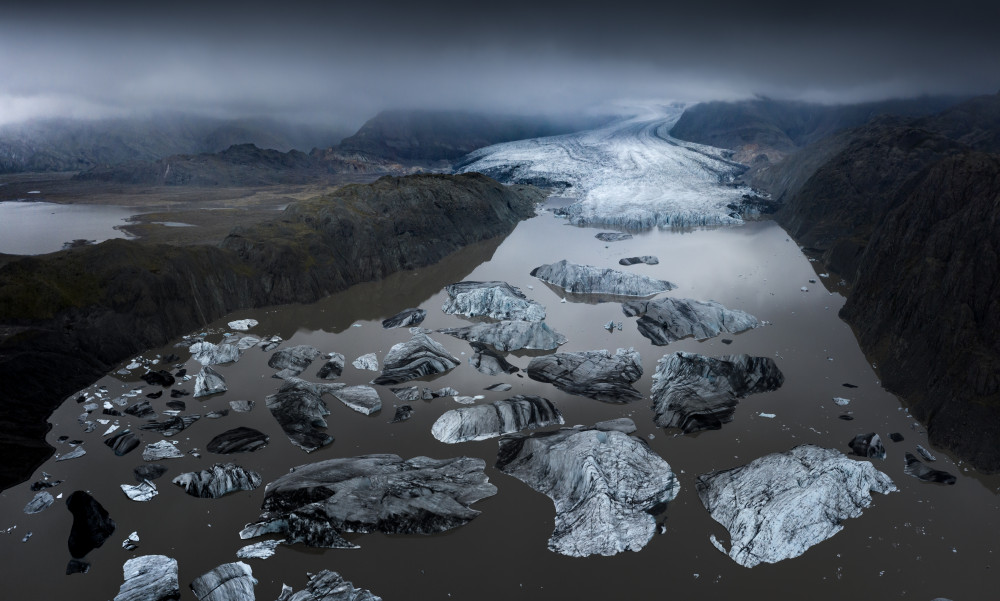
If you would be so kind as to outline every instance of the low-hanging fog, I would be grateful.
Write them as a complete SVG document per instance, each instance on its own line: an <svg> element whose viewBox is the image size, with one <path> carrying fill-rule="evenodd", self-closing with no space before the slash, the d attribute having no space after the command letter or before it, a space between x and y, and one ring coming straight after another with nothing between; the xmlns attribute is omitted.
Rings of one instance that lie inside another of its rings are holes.
<svg viewBox="0 0 1000 601"><path fill-rule="evenodd" d="M808 3L707 1L680 8L662 2L656 9L637 2L579 2L558 7L518 0L499 3L435 2L323 4L242 2L205 7L196 2L172 2L149 8L139 3L36 3L24 8L6 8L0 23L0 125L36 117L103 117L169 110L232 117L263 116L351 128L386 108L433 108L528 113L605 110L632 100L680 100L732 99L756 95L833 102L873 100L896 96L991 93L1000 87L1000 40L993 29L1000 18L998 3L959 3L945 10L928 2L840 2L812 7Z"/></svg>

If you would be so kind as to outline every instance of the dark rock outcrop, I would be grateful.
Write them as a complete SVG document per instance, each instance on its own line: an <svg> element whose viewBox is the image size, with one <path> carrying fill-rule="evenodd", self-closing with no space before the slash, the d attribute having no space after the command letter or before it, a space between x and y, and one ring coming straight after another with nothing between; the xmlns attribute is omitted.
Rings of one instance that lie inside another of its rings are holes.
<svg viewBox="0 0 1000 601"><path fill-rule="evenodd" d="M547 399L529 395L519 395L486 405L478 405L450 410L441 415L432 426L432 435L441 442L450 443L483 440L530 429L535 429L565 423L561 412Z"/></svg>
<svg viewBox="0 0 1000 601"><path fill-rule="evenodd" d="M640 316L637 322L638 331L655 345L661 346L691 336L699 340L703 340L717 336L722 333L738 333L761 326L760 321L755 317L741 310L731 310L714 301L702 301L667 297L661 299L646 301L631 301L621 305L626 316Z"/></svg>
<svg viewBox="0 0 1000 601"><path fill-rule="evenodd" d="M122 361L238 309L315 300L356 283L381 278L393 272L426 266L465 246L509 232L520 220L534 215L534 203L542 199L540 192L526 187L506 187L477 173L456 176L424 175L401 178L385 177L370 185L347 185L324 197L292 203L275 220L233 232L220 246L154 246L120 239L42 256L11 260L0 267L0 379L8 383L0 394L0 451L6 459L0 467L0 489L29 477L33 467L53 453L44 442L47 414L68 395L94 381ZM62 377L53 382L51 365L62 365Z"/></svg>
<svg viewBox="0 0 1000 601"><path fill-rule="evenodd" d="M784 377L771 358L745 355L732 355L716 358L690 353L678 352L660 359L654 374L651 395L655 424L660 427L677 427L688 433L703 430L720 429L723 424L731 421L739 400L751 394L775 390L783 384Z"/></svg>
<svg viewBox="0 0 1000 601"><path fill-rule="evenodd" d="M256 451L265 447L269 441L269 437L260 431L247 427L238 427L224 432L213 438L206 447L209 452L221 454L230 454Z"/></svg>
<svg viewBox="0 0 1000 601"><path fill-rule="evenodd" d="M66 499L66 504L73 517L73 522L68 540L68 545L71 556L77 559L85 557L91 550L101 547L116 529L116 524L102 505L86 492L77 490Z"/></svg>
<svg viewBox="0 0 1000 601"><path fill-rule="evenodd" d="M421 377L446 372L458 366L460 362L441 345L425 334L416 334L409 341L394 345L384 358L382 374L373 380L374 384L386 385L397 384Z"/></svg>
<svg viewBox="0 0 1000 601"><path fill-rule="evenodd" d="M490 484L484 472L485 463L482 459L463 457L442 460L418 457L403 461L399 456L386 454L327 460L301 466L267 485L259 522L248 526L240 534L245 539L269 533L282 533L290 541L319 547L350 548L356 546L343 539L339 532L380 532L400 534L428 534L445 531L465 524L481 513L468 506L479 500L496 494L496 487Z"/></svg>
<svg viewBox="0 0 1000 601"><path fill-rule="evenodd" d="M556 509L555 528L547 546L551 550L568 556L613 555L626 550L640 551L655 534L655 518L678 493L679 483L668 463L651 451L646 442L626 432L635 429L631 420L624 419L617 423L600 423L590 428L566 428L551 432L508 436L501 439L496 467L503 472L517 478L553 500Z"/></svg>
<svg viewBox="0 0 1000 601"><path fill-rule="evenodd" d="M528 377L537 381L549 383L568 393L583 396L610 403L622 403L629 402L642 398L641 394L631 385L641 377L643 372L639 353L633 349L618 349L613 356L608 350L601 350L550 354L532 359L527 368Z"/></svg>

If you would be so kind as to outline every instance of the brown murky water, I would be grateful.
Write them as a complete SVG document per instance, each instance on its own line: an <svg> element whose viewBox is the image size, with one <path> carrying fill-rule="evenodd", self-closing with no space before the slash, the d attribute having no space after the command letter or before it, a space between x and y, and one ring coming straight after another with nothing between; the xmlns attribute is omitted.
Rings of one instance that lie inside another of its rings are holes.
<svg viewBox="0 0 1000 601"><path fill-rule="evenodd" d="M553 399L570 425L629 415L650 444L678 472L682 491L665 512L666 534L658 535L640 552L580 559L556 555L545 548L555 516L551 500L494 469L497 440L446 445L430 436L430 426L442 412L459 406L449 398L414 403L415 415L407 422L389 425L397 399L382 387L383 411L366 417L327 397L332 445L308 455L289 442L262 402L280 386L265 363L270 355L253 347L235 364L216 366L227 379L230 391L203 401L185 397L190 413L228 407L228 400L251 399L258 403L251 413L198 422L175 438L184 452L197 447L204 455L164 461L169 470L157 483L161 494L145 504L131 501L118 489L141 461L140 450L119 458L101 443L102 428L85 436L76 422L81 407L69 402L54 413L50 440L60 454L70 450L55 439L62 435L85 440L86 457L42 466L33 481L44 471L65 482L49 491L65 496L39 515L25 515L21 509L33 496L26 483L0 494L1 530L17 527L0 538L5 598L64 599L110 599L118 592L124 560L141 554L166 554L179 560L182 598L193 599L187 583L217 565L236 560L240 528L257 517L264 490L235 493L218 500L194 499L169 482L175 475L229 460L260 471L266 483L298 465L327 458L389 452L404 456L479 456L500 493L473 506L483 513L467 526L436 536L349 535L359 550L322 550L283 545L270 560L251 560L259 599L276 599L283 583L301 589L308 573L328 568L388 599L555 599L658 598L843 600L852 597L972 600L994 598L1000 525L1000 478L979 476L938 449L936 466L959 477L954 487L924 483L903 474L903 453L928 442L897 399L883 390L848 327L836 316L844 297L827 292L811 265L781 228L770 221L727 229L643 233L628 241L604 244L593 237L598 230L570 227L547 212L521 224L508 238L475 245L430 268L355 287L315 304L239 312L212 325L222 329L230 319L253 317L261 322L251 333L283 336L286 345L307 344L348 356L341 383L365 384L376 374L351 368L353 358L374 351L381 360L392 345L410 337L406 329L382 330L379 321L407 307L421 306L429 312L423 328L462 325L463 318L441 313L445 285L465 279L505 279L548 308L547 323L570 339L561 351L632 347L641 351L645 375L635 386L648 394L657 359L678 349L712 355L748 353L774 357L787 379L780 391L748 397L725 428L689 436L655 428L646 400L623 406L566 395L553 387L516 376L486 377L465 364L433 381L491 401L525 392ZM744 464L760 456L810 442L848 452L847 442L857 433L880 432L890 453L875 465L892 477L900 492L876 497L863 517L846 521L844 531L793 559L747 570L711 546L708 536L729 537L701 505L693 486L697 474ZM669 295L713 300L751 313L771 324L733 337L734 343L684 341L654 348L615 304L560 303L560 295L528 274L532 267L566 258L579 263L616 267L619 257L657 254L660 265L623 267L679 284ZM64 576L71 519L64 497L76 489L89 490L119 524L111 540L90 554L91 573ZM270 446L256 453L223 457L203 451L214 435L244 424L270 434ZM142 384L136 374L101 379L114 396ZM468 343L436 333L435 338L465 362L471 353ZM119 543L135 529L142 539L138 551L125 552ZM145 358L175 352L187 360L188 351L170 346L146 352ZM607 333L601 325L612 319L625 322L625 332ZM509 393L482 391L499 380L514 385ZM516 352L509 359L524 369L529 354ZM119 422L136 430L141 420L125 416ZM834 395L852 399L848 408L833 404ZM907 439L893 444L886 435L899 431ZM853 411L854 422L836 419L845 410ZM144 444L160 439L155 433L142 432ZM166 395L152 402L157 410L165 409ZM319 361L302 375L313 380ZM200 366L189 359L185 365L193 374Z"/></svg>

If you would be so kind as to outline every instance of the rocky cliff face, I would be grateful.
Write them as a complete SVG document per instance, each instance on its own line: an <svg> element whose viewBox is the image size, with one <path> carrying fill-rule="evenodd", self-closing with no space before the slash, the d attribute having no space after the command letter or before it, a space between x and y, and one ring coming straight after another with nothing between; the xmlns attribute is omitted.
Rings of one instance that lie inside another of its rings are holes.
<svg viewBox="0 0 1000 601"><path fill-rule="evenodd" d="M884 386L905 399L915 416L927 424L931 442L950 449L985 472L1000 472L1000 310L1000 154L1000 95L975 98L930 115L914 118L914 112L896 111L897 117L879 117L863 125L816 140L775 164L758 165L751 173L753 183L784 204L774 217L807 250L820 257L826 268L853 286L841 316L853 326L863 349L879 368ZM721 104L695 111L685 125L691 129L690 138L707 137L733 148L743 139L738 132L760 129L762 122L781 129L795 114L780 119L745 109L742 114Z"/></svg>
<svg viewBox="0 0 1000 601"><path fill-rule="evenodd" d="M880 368L885 386L905 398L915 416L927 424L931 443L949 448L984 471L1000 471L1000 156L968 151L941 160L915 175L892 197L861 256L854 287L841 314L854 327L863 348Z"/></svg>
<svg viewBox="0 0 1000 601"><path fill-rule="evenodd" d="M841 316L855 328L860 344L880 370L885 387L905 398L915 416L926 423L932 443L949 448L987 473L1000 470L1000 334L997 317L1000 240L997 233L1000 217L1000 156L977 151L1000 152L1000 95L973 99L936 115L915 119L880 119L811 145L770 169L772 189L785 203L775 217L801 245L818 254L827 268L853 285Z"/></svg>
<svg viewBox="0 0 1000 601"><path fill-rule="evenodd" d="M370 185L349 185L326 196L290 205L277 220L232 233L220 247L179 247L143 245L119 239L49 255L13 260L0 268L0 377L5 383L0 396L0 411L6 418L0 426L0 448L6 460L0 466L0 488L5 488L29 475L32 467L52 454L44 439L46 417L67 395L101 376L116 362L197 328L235 309L291 302L307 302L363 281L377 279L396 271L426 266L470 243L508 233L520 219L530 216L541 194L530 188L509 188L478 174L455 176L385 177Z"/></svg>

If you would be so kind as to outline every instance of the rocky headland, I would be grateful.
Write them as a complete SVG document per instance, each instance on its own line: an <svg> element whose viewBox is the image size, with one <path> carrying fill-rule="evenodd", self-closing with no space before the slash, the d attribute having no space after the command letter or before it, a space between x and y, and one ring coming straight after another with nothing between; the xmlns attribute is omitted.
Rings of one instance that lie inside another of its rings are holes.
<svg viewBox="0 0 1000 601"><path fill-rule="evenodd" d="M47 415L68 395L107 373L114 364L147 348L161 345L237 309L293 302L310 302L360 282L379 279L393 272L426 266L469 244L509 233L520 220L531 216L542 194L532 187L506 187L480 174L385 177L371 184L345 186L325 196L292 203L273 220L235 230L218 246L147 245L119 239L51 254L8 260L0 269L0 375L6 383L0 396L0 409L6 417L0 428L0 448L7 459L0 468L0 489L27 478L33 467L53 454L44 439Z"/></svg>

